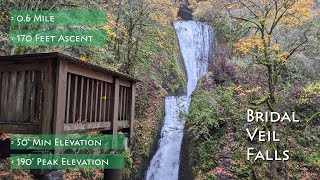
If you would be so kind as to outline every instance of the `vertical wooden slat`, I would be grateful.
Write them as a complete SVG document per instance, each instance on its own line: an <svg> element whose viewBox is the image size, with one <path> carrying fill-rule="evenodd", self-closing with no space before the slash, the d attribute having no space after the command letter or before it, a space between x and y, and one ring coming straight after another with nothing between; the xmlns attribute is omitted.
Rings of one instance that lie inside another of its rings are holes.
<svg viewBox="0 0 320 180"><path fill-rule="evenodd" d="M22 121L23 115L23 105L24 93L25 89L24 87L25 75L25 71L21 71L23 72L18 72L17 89L17 102L16 107L17 107L16 109L17 121L22 122L23 120Z"/></svg>
<svg viewBox="0 0 320 180"><path fill-rule="evenodd" d="M71 75L67 73L67 69L68 65L66 61L62 60L58 60L58 65L56 77L56 84L55 82L56 89L55 93L56 93L55 103L54 124L53 122L54 128L54 133L57 134L62 134L64 131L64 122L70 117L65 115L70 113L69 112L70 96L70 91Z"/></svg>
<svg viewBox="0 0 320 180"><path fill-rule="evenodd" d="M114 104L112 104L114 96L113 95L114 92L113 91L114 84L109 84L109 92L108 94L109 100L108 104L109 102L108 116L108 120L111 121L112 121L113 116L112 111L113 111L112 107L113 109L112 105Z"/></svg>
<svg viewBox="0 0 320 180"><path fill-rule="evenodd" d="M33 70L31 73L31 84L30 99L30 117L29 122L34 122L35 120L35 113L34 115L35 109L35 103L36 85L37 87L36 81L36 77L35 79L36 74Z"/></svg>
<svg viewBox="0 0 320 180"><path fill-rule="evenodd" d="M123 95L123 86L120 86L119 93L120 98L119 105L119 114L118 112L119 115L118 120L122 120L121 117L122 119L121 115L122 111L122 107Z"/></svg>
<svg viewBox="0 0 320 180"><path fill-rule="evenodd" d="M70 113L69 115L70 109L70 100L71 96L70 98L71 80L71 74L69 74L71 73L67 74L68 79L67 82L67 98L66 113L65 123L69 123L69 119Z"/></svg>
<svg viewBox="0 0 320 180"><path fill-rule="evenodd" d="M80 102L79 107L80 105L79 109L80 107L79 112L79 118L81 121L81 122L85 120L83 118L82 115L83 99L83 90L84 78L85 77L81 76L81 80L80 91Z"/></svg>
<svg viewBox="0 0 320 180"><path fill-rule="evenodd" d="M8 118L7 116L8 121L13 122L17 121L16 120L16 96L17 78L17 73L15 70L14 72L10 72L9 84L8 107L7 111L8 113Z"/></svg>
<svg viewBox="0 0 320 180"><path fill-rule="evenodd" d="M41 133L45 134L49 134L53 133L53 129L54 107L55 95L56 79L56 67L55 65L56 61L51 59L47 61L47 62L45 70L43 72L43 97L41 101L42 103L43 101L43 107L41 115Z"/></svg>
<svg viewBox="0 0 320 180"><path fill-rule="evenodd" d="M78 75L75 75L75 84L73 94L74 92L73 103L73 114L72 119L74 124L76 121L77 104L76 101L77 103L77 93L78 89L77 91L78 86L77 88L78 82Z"/></svg>
<svg viewBox="0 0 320 180"><path fill-rule="evenodd" d="M7 96L8 90L8 72L3 72L2 75L2 79L1 84L2 88L1 95L1 115L0 119L2 122L6 122L7 120L7 100L8 94Z"/></svg>
<svg viewBox="0 0 320 180"><path fill-rule="evenodd" d="M113 134L117 134L118 130L118 120L119 104L119 79L116 78L114 81L113 96L113 107L112 126Z"/></svg>
<svg viewBox="0 0 320 180"><path fill-rule="evenodd" d="M4 90L5 88L4 95L4 107L3 105L4 109L3 107L4 113L4 119L5 117L4 121L8 121L8 110L7 112L8 106L8 102L9 86L9 76L10 78L9 74L10 76L9 72L5 72L4 75L5 80L4 83Z"/></svg>
<svg viewBox="0 0 320 180"><path fill-rule="evenodd" d="M103 96L102 98L103 94L103 84L104 84L101 80L100 85L100 93L99 100L100 98L99 107L99 122L102 122L103 121L102 114L102 110Z"/></svg>
<svg viewBox="0 0 320 180"><path fill-rule="evenodd" d="M107 106L107 99L108 101L107 92L108 85L105 81L104 83L104 87L103 91L105 92L103 92L105 99L104 97L103 104L103 122L107 121L106 120L106 116Z"/></svg>
<svg viewBox="0 0 320 180"><path fill-rule="evenodd" d="M3 118L2 117L2 107L3 109L2 103L3 99L2 94L2 72L0 72L0 123Z"/></svg>
<svg viewBox="0 0 320 180"><path fill-rule="evenodd" d="M0 122L1 122L3 118L2 117L2 107L3 109L1 101L3 100L2 93L2 72L0 72Z"/></svg>
<svg viewBox="0 0 320 180"><path fill-rule="evenodd" d="M25 92L24 101L23 105L24 103L23 112L23 122L28 122L30 119L30 107L31 103L30 102L31 98L31 94L32 78L32 71L26 71L25 76L26 80L25 81Z"/></svg>
<svg viewBox="0 0 320 180"><path fill-rule="evenodd" d="M87 122L88 120L88 115L87 117L88 113L88 104L89 90L89 78L87 78L86 81L86 90L85 97L86 95L85 109L85 118L84 118Z"/></svg>
<svg viewBox="0 0 320 180"><path fill-rule="evenodd" d="M129 116L130 110L130 88L127 89L127 95L126 93L127 98L126 107L126 112L125 116L126 120L130 120Z"/></svg>
<svg viewBox="0 0 320 180"><path fill-rule="evenodd" d="M130 112L131 104L130 105L131 101L131 89L132 88L128 89L128 103L127 108L128 106L127 115L127 119L130 120L130 114L131 110Z"/></svg>
<svg viewBox="0 0 320 180"><path fill-rule="evenodd" d="M123 109L123 113L122 114L123 120L127 120L125 116L126 112L126 108L127 94L126 95L127 91L126 92L127 88L125 86L124 88L124 93L122 94L124 94Z"/></svg>
<svg viewBox="0 0 320 180"><path fill-rule="evenodd" d="M109 83L107 83L107 96L106 94L107 98L107 108L106 117L106 121L111 121L110 115L111 113L111 109L110 111L111 107L110 104L111 106L111 99L112 101L110 94L111 96L110 92L111 84Z"/></svg>
<svg viewBox="0 0 320 180"><path fill-rule="evenodd" d="M133 82L131 82L131 100L130 107L131 105L130 110L130 142L131 146L133 142L134 130L134 123L135 117L134 119L135 109L135 83Z"/></svg>
<svg viewBox="0 0 320 180"><path fill-rule="evenodd" d="M43 78L43 72L41 71L35 71L35 90L36 88L35 95L35 118L36 120L40 120L41 118L41 114L42 108L41 110L43 103L43 83L42 83L44 79ZM50 91L51 93L51 90Z"/></svg>
<svg viewBox="0 0 320 180"><path fill-rule="evenodd" d="M99 99L98 90L98 80L96 80L95 93L95 117L94 115L95 119L94 117L94 122L97 122L97 118L98 108L98 97Z"/></svg>
<svg viewBox="0 0 320 180"><path fill-rule="evenodd" d="M94 93L93 95L94 91L94 81L95 80L91 79L91 92L90 107L90 122L93 122L93 101L94 95L93 97Z"/></svg>

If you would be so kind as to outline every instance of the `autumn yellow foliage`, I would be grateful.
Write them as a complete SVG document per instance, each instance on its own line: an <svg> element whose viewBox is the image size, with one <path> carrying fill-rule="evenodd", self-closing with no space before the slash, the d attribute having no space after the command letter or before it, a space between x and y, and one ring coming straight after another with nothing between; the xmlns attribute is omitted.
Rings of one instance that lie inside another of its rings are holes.
<svg viewBox="0 0 320 180"><path fill-rule="evenodd" d="M277 62L285 63L291 55L295 48L287 50L278 43L274 41L275 31L287 30L288 28L292 28L296 26L301 26L306 22L312 19L315 13L312 10L313 0L282 0L278 1L256 0L242 0L228 5L231 14L234 13L233 18L240 20L242 26L251 26L250 34L245 37L238 40L234 45L238 52L244 55L253 55L257 61L271 62L273 59ZM242 13L238 13L240 9ZM297 46L299 46L298 42Z"/></svg>

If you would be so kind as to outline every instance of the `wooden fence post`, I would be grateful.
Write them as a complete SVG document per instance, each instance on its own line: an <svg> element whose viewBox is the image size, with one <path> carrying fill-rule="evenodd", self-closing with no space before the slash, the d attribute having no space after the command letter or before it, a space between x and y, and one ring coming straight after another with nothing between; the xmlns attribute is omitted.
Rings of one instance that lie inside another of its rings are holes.
<svg viewBox="0 0 320 180"><path fill-rule="evenodd" d="M132 146L133 142L134 130L133 132L134 128L134 123L135 117L134 119L135 109L135 82L131 82L131 103L130 118L130 147Z"/></svg>
<svg viewBox="0 0 320 180"><path fill-rule="evenodd" d="M54 107L53 105L55 93L54 91L55 87L55 82L56 76L55 78L56 69L53 65L54 62L52 60L48 60L45 69L43 73L43 107L42 114L41 129L41 133L44 134L49 134L53 133L53 127L52 129L53 119L53 115Z"/></svg>
<svg viewBox="0 0 320 180"><path fill-rule="evenodd" d="M118 119L119 103L119 79L117 78L115 78L114 82L114 86L113 103L113 111L112 122L112 126L113 134L117 134L118 130Z"/></svg>
<svg viewBox="0 0 320 180"><path fill-rule="evenodd" d="M120 86L119 79L116 77L115 76L114 83L114 87L113 102L113 106L112 125L112 131L113 135L116 135L118 132L118 120L119 102L119 90ZM120 169L104 169L104 179L107 180L122 180L122 170Z"/></svg>
<svg viewBox="0 0 320 180"><path fill-rule="evenodd" d="M66 108L65 110L66 105L66 101L67 81L67 61L63 60L59 60L58 63L58 72L56 78L56 92L55 104L54 121L53 125L54 129L53 133L56 134L63 134L64 128L65 114Z"/></svg>

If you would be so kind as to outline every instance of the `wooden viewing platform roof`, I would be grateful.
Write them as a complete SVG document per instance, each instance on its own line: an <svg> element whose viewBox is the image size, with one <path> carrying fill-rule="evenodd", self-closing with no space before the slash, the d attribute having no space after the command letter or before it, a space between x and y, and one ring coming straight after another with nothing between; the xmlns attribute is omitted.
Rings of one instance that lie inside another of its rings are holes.
<svg viewBox="0 0 320 180"><path fill-rule="evenodd" d="M115 134L119 131L129 132L133 135L134 117L135 95L135 85L139 80L80 60L60 53L55 52L53 53L47 53L5 56L0 56L0 133L41 134L57 134L72 133L94 131L109 131Z"/></svg>

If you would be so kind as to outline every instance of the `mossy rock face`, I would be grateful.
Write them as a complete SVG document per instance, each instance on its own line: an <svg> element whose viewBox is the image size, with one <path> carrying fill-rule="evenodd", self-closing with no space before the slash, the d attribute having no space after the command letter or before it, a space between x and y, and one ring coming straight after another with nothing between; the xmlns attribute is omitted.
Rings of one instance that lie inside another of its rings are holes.
<svg viewBox="0 0 320 180"><path fill-rule="evenodd" d="M185 130L184 131L184 135L182 141L180 155L179 176L178 174L178 176L179 180L192 180L194 179L194 175L192 169L192 164L190 164L190 140L186 134L187 134Z"/></svg>

